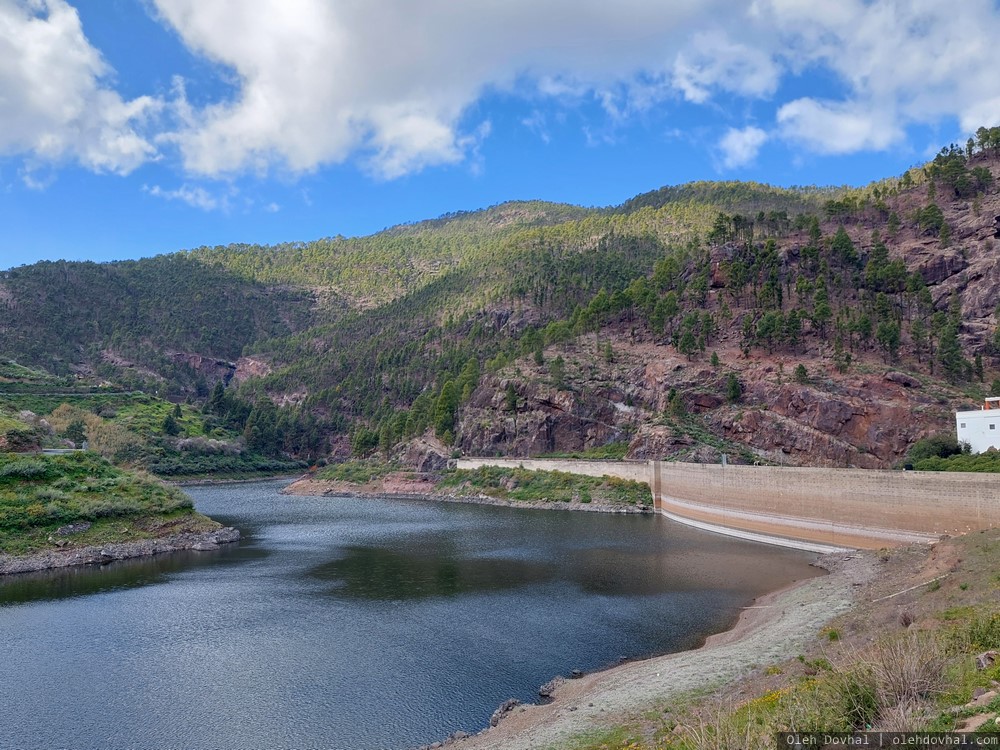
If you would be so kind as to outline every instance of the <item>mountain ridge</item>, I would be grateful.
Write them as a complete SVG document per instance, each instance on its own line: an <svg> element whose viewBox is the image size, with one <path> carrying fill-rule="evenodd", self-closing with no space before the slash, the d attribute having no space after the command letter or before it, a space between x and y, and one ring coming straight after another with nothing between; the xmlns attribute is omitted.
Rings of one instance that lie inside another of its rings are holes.
<svg viewBox="0 0 1000 750"><path fill-rule="evenodd" d="M115 380L197 403L215 382L227 384L247 404L265 400L311 413L323 424L336 450L384 450L429 428L464 451L486 447L468 415L495 426L518 412L518 394L554 388L547 400L570 397L586 404L594 387L571 363L577 339L595 336L588 367L626 355L678 362L681 371L700 362L703 378L665 378L649 393L627 395L650 363L613 375L615 389L636 402L644 417L622 434L651 436L629 448L636 455L669 448L670 423L663 413L706 410L708 433L693 439L707 461L713 444L743 446L751 456L774 461L773 449L740 437L716 373L734 376L756 408L776 414L794 377L802 388L822 376L832 384L880 369L932 384L949 404L977 399L996 370L996 299L1000 291L1000 268L993 256L994 216L999 214L996 149L985 142L979 149L947 149L924 168L861 188L783 188L753 183L689 183L640 194L618 206L594 209L537 201L518 201L394 227L364 238L330 238L309 243L203 248L121 264L37 264L0 273L0 352L34 366ZM861 445L879 438L862 430L843 433L856 456L834 440L817 460L889 465L901 459L908 444L947 425L936 411L913 430L893 432L891 453ZM787 406L783 418L802 426L800 438L818 427ZM492 436L497 451L539 441ZM69 300L61 325L47 325L58 298ZM556 441L544 445L549 450L588 448ZM591 446L623 436L592 435ZM704 365L713 352L723 366Z"/></svg>

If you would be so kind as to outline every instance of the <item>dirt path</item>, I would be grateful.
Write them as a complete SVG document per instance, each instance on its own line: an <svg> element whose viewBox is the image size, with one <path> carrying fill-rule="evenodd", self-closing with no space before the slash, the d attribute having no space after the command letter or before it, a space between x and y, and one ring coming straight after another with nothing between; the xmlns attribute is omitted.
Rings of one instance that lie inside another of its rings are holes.
<svg viewBox="0 0 1000 750"><path fill-rule="evenodd" d="M702 648L628 664L566 682L557 689L552 704L516 707L497 727L449 745L457 750L539 750L552 747L582 732L620 724L630 716L689 691L710 688L743 677L758 666L799 655L826 622L851 606L861 585L873 580L877 566L871 554L828 555L822 563L831 570L830 575L812 579L758 599L753 606L745 609L737 625L730 631L711 637Z"/></svg>

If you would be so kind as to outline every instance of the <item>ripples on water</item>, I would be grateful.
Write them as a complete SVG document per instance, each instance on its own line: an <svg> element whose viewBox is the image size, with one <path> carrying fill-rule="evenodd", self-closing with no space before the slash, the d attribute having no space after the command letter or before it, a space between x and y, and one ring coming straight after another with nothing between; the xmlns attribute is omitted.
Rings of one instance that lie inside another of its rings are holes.
<svg viewBox="0 0 1000 750"><path fill-rule="evenodd" d="M708 634L728 626L748 599L796 579L814 575L809 556L694 531L660 518L537 511L450 504L280 496L281 482L190 488L199 510L243 530L244 542L213 553L185 553L107 566L17 577L0 582L0 670L0 747L244 747L405 748L440 739L459 728L472 732L485 726L495 706L509 697L533 701L537 687L556 674L602 668L620 660L694 647Z"/></svg>

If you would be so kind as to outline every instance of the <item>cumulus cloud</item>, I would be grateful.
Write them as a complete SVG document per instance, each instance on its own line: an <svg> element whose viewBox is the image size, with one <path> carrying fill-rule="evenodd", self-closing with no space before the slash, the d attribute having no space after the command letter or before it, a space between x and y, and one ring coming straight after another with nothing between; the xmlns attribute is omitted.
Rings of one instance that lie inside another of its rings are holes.
<svg viewBox="0 0 1000 750"><path fill-rule="evenodd" d="M475 107L489 93L525 99L533 113L522 122L547 138L546 118L587 101L605 111L608 123L582 122L584 132L604 132L649 109L704 106L724 117L727 130L717 142L725 165L750 163L764 142L763 130L739 121L736 111L751 111L772 142L783 140L808 151L835 154L892 148L905 141L908 126L958 122L964 130L1000 123L1000 77L994 76L992 48L1000 34L1000 14L992 0L945 4L935 0L671 0L510 0L472 3L453 0L254 0L149 0L149 7L192 53L228 71L235 93L207 104L189 102L180 79L167 101L149 96L127 101L113 90L113 72L86 39L75 11L63 0L0 0L0 153L19 153L44 163L73 158L92 170L125 173L160 155L178 156L185 173L207 178L278 170L294 176L351 159L380 179L391 179L430 167L470 162L475 167L490 117ZM800 88L818 71L831 86L803 95ZM800 76L793 99L784 84Z"/></svg>
<svg viewBox="0 0 1000 750"><path fill-rule="evenodd" d="M780 68L768 51L731 40L721 29L694 35L692 40L677 53L672 70L672 82L688 101L704 104L712 95L713 91L721 89L750 97L763 97L774 93L779 81Z"/></svg>
<svg viewBox="0 0 1000 750"><path fill-rule="evenodd" d="M110 87L111 69L84 35L77 11L62 0L0 0L0 154L26 154L25 180L31 187L40 184L31 174L42 165L73 160L94 171L126 174L156 156L156 149L142 133L148 118L163 108L161 100L146 96L126 101Z"/></svg>
<svg viewBox="0 0 1000 750"><path fill-rule="evenodd" d="M817 67L833 73L846 89L842 99L830 101L807 97L781 104L775 116L784 136L823 154L885 149L901 142L909 124L936 124L954 117L965 131L1000 122L1000 81L991 69L991 50L1000 34L1000 14L991 0L971 0L953 5L929 0L845 0L835 3L816 3L805 0L759 0L752 6L755 24L772 29L787 50L773 49L793 72Z"/></svg>
<svg viewBox="0 0 1000 750"><path fill-rule="evenodd" d="M158 185L143 185L142 191L150 195L170 201L177 201L205 211L212 211L217 209L228 210L229 206L228 196L215 196L203 187L183 185L173 190L167 190Z"/></svg>
<svg viewBox="0 0 1000 750"><path fill-rule="evenodd" d="M452 0L387 0L377 3L330 3L325 0L263 0L250 4L237 0L155 0L159 13L192 51L233 69L240 83L238 96L195 112L184 103L189 119L174 135L187 169L207 176L279 165L293 172L304 172L360 153L372 172L387 179L430 166L461 162L479 143L478 122L465 123L470 106L487 91L504 91L567 99L627 90L639 72L649 69L653 78L665 78L670 64L669 50L678 48L706 10L733 4L730 0L659 2L627 0L612 5L600 0L507 0L502 3L457 3ZM616 104L605 97L606 110ZM699 85L710 85L701 75Z"/></svg>
<svg viewBox="0 0 1000 750"><path fill-rule="evenodd" d="M755 159L760 149L768 139L767 133L762 129L752 126L741 129L730 128L720 141L719 146L722 156L722 166L729 169L745 166Z"/></svg>

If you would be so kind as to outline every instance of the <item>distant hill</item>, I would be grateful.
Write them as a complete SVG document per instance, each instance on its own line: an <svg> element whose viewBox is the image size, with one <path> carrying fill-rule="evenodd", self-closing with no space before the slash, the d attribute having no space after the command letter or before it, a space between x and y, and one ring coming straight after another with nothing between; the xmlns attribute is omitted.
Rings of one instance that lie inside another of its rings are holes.
<svg viewBox="0 0 1000 750"><path fill-rule="evenodd" d="M40 263L0 275L0 354L59 375L73 372L203 405L217 382L245 408L228 427L246 433L250 407L276 406L286 429L304 419L341 453L394 452L402 442L429 429L464 452L529 453L594 450L613 443L632 456L675 456L714 461L725 450L737 460L872 466L893 466L919 437L950 428L950 410L980 398L998 375L997 304L1000 293L993 218L1000 214L997 152L988 138L966 149L948 148L926 167L861 188L779 188L751 183L693 183L646 193L615 207L592 209L540 202L515 202L389 229L368 237L326 239L285 245L208 247L124 264Z"/></svg>

